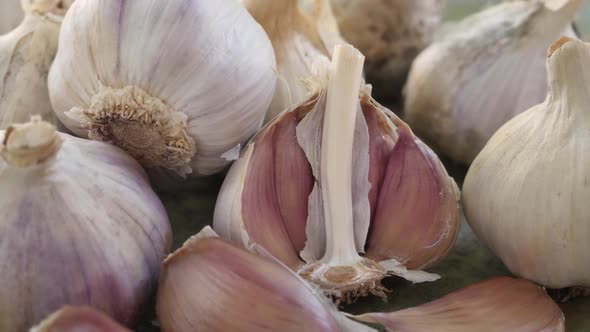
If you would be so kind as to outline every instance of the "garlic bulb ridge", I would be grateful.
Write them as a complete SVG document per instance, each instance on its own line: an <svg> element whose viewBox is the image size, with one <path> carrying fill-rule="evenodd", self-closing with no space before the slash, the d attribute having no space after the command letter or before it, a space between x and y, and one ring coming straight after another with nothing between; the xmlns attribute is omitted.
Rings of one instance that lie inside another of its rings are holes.
<svg viewBox="0 0 590 332"><path fill-rule="evenodd" d="M88 305L101 310L121 323L131 327L136 323L146 304L158 278L160 261L166 256L171 244L171 230L165 209L153 191L141 166L122 150L108 144L84 140L57 132L53 125L34 117L26 124L12 126L0 133L0 212L0 290L0 331L24 331L64 305Z"/></svg>
<svg viewBox="0 0 590 332"><path fill-rule="evenodd" d="M590 245L587 240L590 233L589 209L590 188L589 184L590 174L587 167L590 163L590 116L588 110L590 103L590 45L581 41L563 37L551 47L547 63L549 92L545 102L535 106L506 123L492 138L476 159L467 175L464 186L464 205L466 217L479 238L499 256L507 267L515 274L552 288L578 287L590 287Z"/></svg>
<svg viewBox="0 0 590 332"><path fill-rule="evenodd" d="M76 135L115 144L125 150L149 168L169 170L176 174L210 175L223 170L230 162L221 156L235 146L245 143L260 127L275 87L275 60L271 44L264 32L239 2L232 0L209 1L191 0L124 2L113 0L90 0L75 2L64 21L60 39L61 46L49 78L51 102L60 120Z"/></svg>
<svg viewBox="0 0 590 332"><path fill-rule="evenodd" d="M581 0L554 1L522 1L502 3L466 18L420 54L413 63L405 90L405 116L412 128L429 143L454 160L469 165L496 130L513 117L543 100L547 92L545 62L545 51L553 41L562 35L574 36L571 24L581 4Z"/></svg>

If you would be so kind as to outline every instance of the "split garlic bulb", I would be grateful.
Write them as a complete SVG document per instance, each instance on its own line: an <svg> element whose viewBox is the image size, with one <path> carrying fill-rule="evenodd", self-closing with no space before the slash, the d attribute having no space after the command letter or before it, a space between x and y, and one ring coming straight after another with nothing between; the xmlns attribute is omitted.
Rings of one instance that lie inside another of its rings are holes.
<svg viewBox="0 0 590 332"><path fill-rule="evenodd" d="M496 133L477 157L467 175L464 186L464 206L466 217L479 238L493 250L513 273L549 287L558 288L573 286L590 287L590 206L588 202L590 198L590 114L588 108L590 99L590 44L562 37L552 48L547 62L549 93L545 101L511 120Z"/></svg>
<svg viewBox="0 0 590 332"><path fill-rule="evenodd" d="M30 123L10 127L0 133L0 207L0 331L23 331L66 304L89 305L103 311L123 324L130 325L135 323L149 298L158 278L160 263L167 253L171 243L171 230L164 207L150 187L145 173L139 164L123 151L106 143L89 141L58 133L53 125L34 117Z"/></svg>
<svg viewBox="0 0 590 332"><path fill-rule="evenodd" d="M64 21L60 37L60 47L49 77L51 101L59 119L76 135L115 144L128 152L145 166L174 171L178 174L209 175L223 170L229 163L222 155L250 138L260 127L273 94L276 81L274 52L266 34L237 0L152 0L130 1L106 0L86 0L74 3Z"/></svg>
<svg viewBox="0 0 590 332"><path fill-rule="evenodd" d="M311 97L288 112L282 113L264 128L242 152L241 158L233 165L221 189L214 215L214 227L220 236L248 248L253 244L261 246L303 277L318 284L328 294L345 302L370 293L383 295L380 280L388 275L396 274L414 281L434 280L438 277L423 272L406 270L424 268L444 257L454 243L458 229L459 215L455 185L434 153L416 138L408 126L370 98L370 87L361 86L363 57L356 49L349 45L336 47L330 68L319 66L323 74L308 82Z"/></svg>
<svg viewBox="0 0 590 332"><path fill-rule="evenodd" d="M342 42L339 32L331 11L329 0L316 0L312 3L302 3L298 0L241 0L252 15L262 26L270 37L276 55L278 75L277 88L265 120L269 121L292 105L304 101L309 92L303 84L303 80L308 79L312 74L312 63L318 58L330 61L332 50L335 45Z"/></svg>
<svg viewBox="0 0 590 332"><path fill-rule="evenodd" d="M0 129L6 129L10 124L26 122L32 115L39 114L55 125L60 125L51 106L47 84L48 73L57 51L59 32L62 18L73 0L22 0L22 5L26 14L23 22L14 30L7 34L0 37Z"/></svg>
<svg viewBox="0 0 590 332"><path fill-rule="evenodd" d="M412 62L419 52L432 42L435 32L440 25L442 15L447 0L331 0L335 15L341 32L345 39L358 48L367 58L365 69L369 82L375 84L378 96L400 98L402 89Z"/></svg>
<svg viewBox="0 0 590 332"><path fill-rule="evenodd" d="M523 0L502 3L467 18L420 54L413 64L405 90L405 116L412 128L429 143L454 160L464 164L470 164L496 130L513 117L543 100L547 92L545 62L545 51L553 41L563 34L573 35L571 24L580 5L581 0Z"/></svg>
<svg viewBox="0 0 590 332"><path fill-rule="evenodd" d="M17 27L22 20L24 15L21 5L21 0L4 0L0 2L0 35L7 33Z"/></svg>
<svg viewBox="0 0 590 332"><path fill-rule="evenodd" d="M112 320L111 318L90 307L83 307L66 306L54 313L37 326L32 328L30 332L131 332Z"/></svg>

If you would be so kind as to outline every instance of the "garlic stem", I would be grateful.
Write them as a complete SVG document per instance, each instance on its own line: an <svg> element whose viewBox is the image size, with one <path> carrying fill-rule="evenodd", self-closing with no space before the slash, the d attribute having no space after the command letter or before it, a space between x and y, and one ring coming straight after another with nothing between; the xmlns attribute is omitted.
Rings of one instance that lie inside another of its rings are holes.
<svg viewBox="0 0 590 332"><path fill-rule="evenodd" d="M15 167L22 168L28 167L36 165L53 157L57 154L61 146L62 140L59 135L55 126L47 122L42 121L40 116L33 116L30 122L22 125L13 125L6 130L0 151L0 155L8 165Z"/></svg>
<svg viewBox="0 0 590 332"><path fill-rule="evenodd" d="M327 94L327 100L324 120L321 153L321 186L324 205L324 211L327 242L326 252L321 261L330 265L345 265L354 263L360 259L355 246L352 203L352 156L356 114L364 61L364 57L360 52L350 45L339 45L335 47L333 59L329 69L330 73Z"/></svg>

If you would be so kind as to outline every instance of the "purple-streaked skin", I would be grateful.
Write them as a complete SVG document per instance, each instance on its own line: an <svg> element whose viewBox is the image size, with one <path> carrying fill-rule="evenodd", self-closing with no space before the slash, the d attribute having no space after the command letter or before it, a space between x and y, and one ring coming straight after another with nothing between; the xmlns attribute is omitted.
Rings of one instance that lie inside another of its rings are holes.
<svg viewBox="0 0 590 332"><path fill-rule="evenodd" d="M119 324L106 315L90 307L84 306L74 307L76 306L66 306L50 316L40 324L31 330L31 332L132 332Z"/></svg>
<svg viewBox="0 0 590 332"><path fill-rule="evenodd" d="M257 331L316 331L320 332L343 331L333 309L328 306L305 282L287 268L268 258L262 257L232 245L218 238L203 238L193 237L186 242L184 246L164 261L157 299L157 311L163 332L222 331L252 332Z"/></svg>
<svg viewBox="0 0 590 332"><path fill-rule="evenodd" d="M471 332L475 331L482 332L508 331L529 332L563 332L565 318L559 307L552 300L542 288L524 279L515 279L507 277L496 277L472 285L429 303L416 307L390 313L372 313L356 316L358 320L383 324L389 331L402 332Z"/></svg>
<svg viewBox="0 0 590 332"><path fill-rule="evenodd" d="M38 165L23 169L10 166L0 169L0 209L3 217L0 223L0 282L3 286L0 290L0 331L17 331L26 330L66 304L91 306L99 309L123 324L133 326L141 314L158 278L160 263L168 252L171 244L171 230L165 209L151 188L145 173L139 164L123 151L105 143L86 141L62 133L63 144L56 157Z"/></svg>

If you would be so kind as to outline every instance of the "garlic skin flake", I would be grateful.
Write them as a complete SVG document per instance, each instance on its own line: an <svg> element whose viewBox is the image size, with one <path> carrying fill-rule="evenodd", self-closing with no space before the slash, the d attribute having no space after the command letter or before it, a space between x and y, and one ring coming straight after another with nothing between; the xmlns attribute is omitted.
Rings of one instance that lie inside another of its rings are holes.
<svg viewBox="0 0 590 332"><path fill-rule="evenodd" d="M17 27L22 20L24 16L23 10L21 4L21 0L5 0L0 2L0 35L7 33Z"/></svg>
<svg viewBox="0 0 590 332"><path fill-rule="evenodd" d="M456 186L434 153L414 136L410 128L392 113L370 98L370 87L361 84L363 56L349 45L336 47L331 67L319 66L318 76L307 82L310 92L310 99L277 116L243 149L242 154L229 171L217 201L214 216L214 227L220 236L246 248L258 245L305 278L319 285L325 293L341 301L350 301L370 293L384 296L380 280L388 275L399 275L415 282L436 280L438 276L419 271L407 271L428 267L446 255L455 241L459 223Z"/></svg>
<svg viewBox="0 0 590 332"><path fill-rule="evenodd" d="M92 308L83 306L78 307L72 306L66 306L51 315L40 324L29 331L32 332L132 332L115 322L111 318Z"/></svg>
<svg viewBox="0 0 590 332"><path fill-rule="evenodd" d="M590 207L588 203L590 196L590 147L590 114L587 109L590 104L590 44L563 37L551 47L547 63L549 90L546 100L511 120L496 133L477 157L467 175L464 186L464 210L469 223L477 235L504 263L515 274L551 288L578 287L590 287L590 219Z"/></svg>
<svg viewBox="0 0 590 332"><path fill-rule="evenodd" d="M480 282L423 305L390 313L372 313L356 316L355 319L367 322L380 323L392 332L471 332L475 331L486 332L507 331L530 332L563 332L565 328L564 324L565 318L559 307L552 300L542 288L526 280L503 277L497 277Z"/></svg>
<svg viewBox="0 0 590 332"><path fill-rule="evenodd" d="M60 27L62 19L73 0L22 0L22 6L26 14L24 19L18 27L5 35L0 36L0 129L5 129L13 123L27 122L32 115L42 115L47 121L60 126L51 106L47 84L48 73L57 51Z"/></svg>
<svg viewBox="0 0 590 332"><path fill-rule="evenodd" d="M551 43L563 34L574 36L571 24L582 0L551 1L525 0L502 3L466 18L420 54L413 63L405 89L405 115L408 122L416 131L418 135L455 161L469 165L498 128L516 115L543 101L547 92L545 62L545 52Z"/></svg>
<svg viewBox="0 0 590 332"><path fill-rule="evenodd" d="M260 127L272 97L276 81L274 70L276 66L272 46L263 30L237 0L172 0L168 1L150 0L142 1L86 0L75 3L64 20L60 38L60 47L49 77L51 102L59 119L76 135L115 144L128 152L146 167L173 171L179 175L210 175L222 170L230 163L221 156L236 145L245 143Z"/></svg>
<svg viewBox="0 0 590 332"><path fill-rule="evenodd" d="M55 127L35 117L27 124L10 126L8 130L0 132L0 225L0 324L0 331L24 331L64 305L88 305L98 309L125 325L133 326L143 311L158 278L160 262L168 252L171 244L171 230L165 209L151 188L145 173L139 164L120 149L105 143L85 140L58 133Z"/></svg>
<svg viewBox="0 0 590 332"><path fill-rule="evenodd" d="M241 0L244 5L255 19L261 24L270 38L276 55L278 80L275 94L266 116L266 123L288 108L305 100L308 96L308 89L303 85L303 81L313 75L313 63L319 59L325 60L326 63L330 61L332 51L334 46L343 42L332 13L329 0L315 0L306 6L298 0Z"/></svg>
<svg viewBox="0 0 590 332"><path fill-rule="evenodd" d="M198 330L214 332L230 331L243 332L276 331L289 332L293 331L344 332L369 332L374 330L346 318L322 298L303 280L269 256L259 256L234 246L218 238L211 229L207 228L200 233L188 240L183 246L164 261L157 299L157 313L163 332L190 332Z"/></svg>
<svg viewBox="0 0 590 332"><path fill-rule="evenodd" d="M340 30L345 39L359 49L366 57L365 72L369 81L378 89L377 95L387 98L401 98L401 92L412 63L417 54L432 42L435 32L440 25L447 0L331 0L334 13Z"/></svg>

